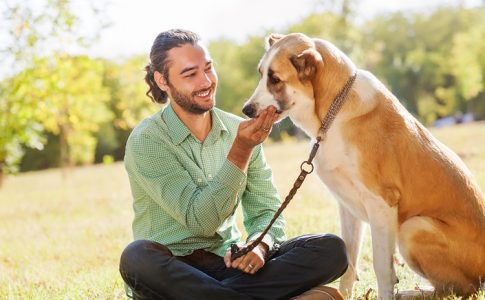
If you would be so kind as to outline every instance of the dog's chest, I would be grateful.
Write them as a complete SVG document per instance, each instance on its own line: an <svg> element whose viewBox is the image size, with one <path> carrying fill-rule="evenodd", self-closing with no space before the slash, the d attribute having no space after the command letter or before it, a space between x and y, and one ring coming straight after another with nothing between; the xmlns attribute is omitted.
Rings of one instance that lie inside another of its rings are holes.
<svg viewBox="0 0 485 300"><path fill-rule="evenodd" d="M368 220L367 211L365 206L364 199L371 197L375 197L365 186L362 182L358 166L358 154L356 149L351 145L345 143L337 127L333 130L329 131L326 140L321 146L315 158L315 163L316 171L320 178L332 192L340 203L359 219L366 221Z"/></svg>

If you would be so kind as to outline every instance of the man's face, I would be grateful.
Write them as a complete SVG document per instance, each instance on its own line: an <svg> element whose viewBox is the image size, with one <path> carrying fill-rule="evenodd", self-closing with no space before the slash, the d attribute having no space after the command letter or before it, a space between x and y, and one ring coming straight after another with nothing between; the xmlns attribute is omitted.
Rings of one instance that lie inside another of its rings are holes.
<svg viewBox="0 0 485 300"><path fill-rule="evenodd" d="M168 51L168 66L169 70L167 86L168 88L167 92L170 98L179 106L187 112L195 114L201 114L210 110L215 106L215 95L217 84L217 76L213 67L213 63L206 48L199 44L192 45L188 43L179 47L174 48Z"/></svg>

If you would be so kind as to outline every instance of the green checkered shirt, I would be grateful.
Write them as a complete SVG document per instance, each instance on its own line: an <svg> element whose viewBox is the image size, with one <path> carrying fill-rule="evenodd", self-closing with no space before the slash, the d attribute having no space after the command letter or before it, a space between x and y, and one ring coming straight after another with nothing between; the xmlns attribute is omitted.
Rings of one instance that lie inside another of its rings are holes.
<svg viewBox="0 0 485 300"><path fill-rule="evenodd" d="M250 240L256 238L269 222L280 205L279 197L272 181L272 173L265 159L262 146L258 145L254 150L246 174L226 158L236 136L238 126L242 119L216 108L212 110L212 127L206 139L202 143L194 137L175 113L171 105L167 105L164 109L143 121L133 130L126 145L125 166L129 176L134 201L133 205L135 217L133 223L134 240L144 239L156 241L167 246L174 255L187 255L198 249L203 249L223 256L231 243L240 241L241 234L235 223L236 209L240 203L243 209L244 224ZM280 242L286 239L284 231L284 221L281 216L275 223L264 240L271 248L275 242Z"/></svg>

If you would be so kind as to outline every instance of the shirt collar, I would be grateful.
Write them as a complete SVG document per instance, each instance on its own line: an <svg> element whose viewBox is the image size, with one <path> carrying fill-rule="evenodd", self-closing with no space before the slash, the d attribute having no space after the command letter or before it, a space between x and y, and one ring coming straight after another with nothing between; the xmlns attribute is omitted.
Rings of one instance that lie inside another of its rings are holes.
<svg viewBox="0 0 485 300"><path fill-rule="evenodd" d="M163 110L161 114L161 118L166 124L169 129L168 132L171 138L175 144L179 144L185 140L191 133L184 123L182 122L174 111L171 104L169 102ZM217 112L217 108L211 110L212 123L212 127L206 139L207 142L215 142L220 136L223 132L228 131L226 127L221 120Z"/></svg>

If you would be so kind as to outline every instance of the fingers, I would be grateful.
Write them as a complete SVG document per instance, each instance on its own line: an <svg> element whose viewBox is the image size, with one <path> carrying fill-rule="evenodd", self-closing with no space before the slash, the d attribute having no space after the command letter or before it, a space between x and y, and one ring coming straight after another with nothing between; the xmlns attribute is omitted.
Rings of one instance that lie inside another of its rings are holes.
<svg viewBox="0 0 485 300"><path fill-rule="evenodd" d="M250 274L255 274L262 266L263 265L251 258L252 255L245 255L240 262L239 261L236 268L243 272Z"/></svg>
<svg viewBox="0 0 485 300"><path fill-rule="evenodd" d="M243 265L241 264L243 260L244 256L240 257L239 257L232 261L230 266L233 268L235 268L240 269Z"/></svg>
<svg viewBox="0 0 485 300"><path fill-rule="evenodd" d="M238 143L246 147L252 148L261 143L268 137L271 131L272 126L277 119L278 115L274 106L270 106L261 112L256 118L242 121L239 126L237 135L237 139Z"/></svg>
<svg viewBox="0 0 485 300"><path fill-rule="evenodd" d="M227 268L231 267L231 248L228 248L228 249L225 254L224 257L224 262Z"/></svg>
<svg viewBox="0 0 485 300"><path fill-rule="evenodd" d="M255 122L245 124L252 132L255 135L260 139L266 139L270 132L273 125L277 118L276 108L274 106L270 106L264 110L259 114L257 118L251 119Z"/></svg>
<svg viewBox="0 0 485 300"><path fill-rule="evenodd" d="M262 122L262 127L261 127L263 131L268 132L270 131L275 121L277 116L276 109L274 106L271 106L264 110L264 112L267 112L265 116L264 115L264 119Z"/></svg>
<svg viewBox="0 0 485 300"><path fill-rule="evenodd" d="M276 108L273 106L269 106L260 113L256 118L250 119L245 122L244 127L251 127L255 131L261 130L265 131L269 131L276 120L278 115L276 112Z"/></svg>
<svg viewBox="0 0 485 300"><path fill-rule="evenodd" d="M266 108L255 120L255 121L252 125L253 132L257 132L259 130L263 129L263 126L267 118L268 114L268 110Z"/></svg>
<svg viewBox="0 0 485 300"><path fill-rule="evenodd" d="M239 269L241 271L250 274L255 274L264 264L264 260L261 260L260 257L252 252L249 252L249 253L232 261L229 266L233 268Z"/></svg>

